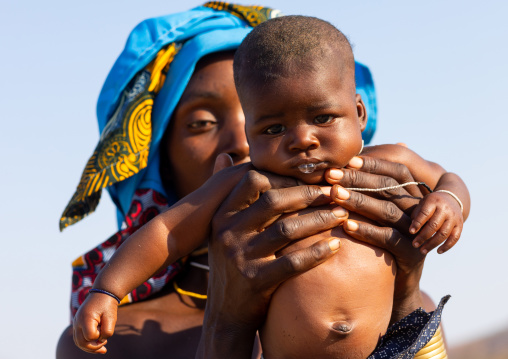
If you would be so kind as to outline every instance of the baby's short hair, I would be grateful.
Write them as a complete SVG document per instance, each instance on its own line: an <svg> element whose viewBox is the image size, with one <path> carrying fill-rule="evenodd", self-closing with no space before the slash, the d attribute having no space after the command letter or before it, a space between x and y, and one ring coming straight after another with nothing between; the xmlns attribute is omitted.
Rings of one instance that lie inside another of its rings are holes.
<svg viewBox="0 0 508 359"><path fill-rule="evenodd" d="M319 64L319 59L332 54L336 57L339 68L352 71L352 79L354 79L354 58L351 46L345 35L329 22L313 17L294 15L271 19L258 25L248 34L235 53L234 62L234 78L237 89L240 95L244 81L252 85L252 79L255 84L261 85L270 80L294 74L294 70L304 70Z"/></svg>

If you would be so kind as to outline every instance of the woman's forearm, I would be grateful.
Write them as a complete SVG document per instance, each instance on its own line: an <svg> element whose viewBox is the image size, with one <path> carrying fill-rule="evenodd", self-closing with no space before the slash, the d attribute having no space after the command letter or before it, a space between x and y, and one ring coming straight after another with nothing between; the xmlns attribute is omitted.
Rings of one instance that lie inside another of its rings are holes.
<svg viewBox="0 0 508 359"><path fill-rule="evenodd" d="M222 310L210 310L207 304L201 339L198 348L196 359L218 359L226 358L251 359L256 335L256 330L248 327L231 323L221 316ZM219 315L212 315L211 312L219 313Z"/></svg>
<svg viewBox="0 0 508 359"><path fill-rule="evenodd" d="M397 322L410 314L415 310L423 306L423 302L420 289L418 285L416 285L413 291L409 292L404 295L400 295L400 293L395 293L391 319L390 320L390 325L391 325Z"/></svg>

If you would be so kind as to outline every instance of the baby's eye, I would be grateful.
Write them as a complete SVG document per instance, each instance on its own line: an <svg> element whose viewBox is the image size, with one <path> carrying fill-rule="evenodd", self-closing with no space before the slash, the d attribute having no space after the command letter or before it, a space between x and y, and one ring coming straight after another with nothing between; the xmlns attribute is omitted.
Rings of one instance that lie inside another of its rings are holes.
<svg viewBox="0 0 508 359"><path fill-rule="evenodd" d="M264 132L265 134L274 135L282 133L285 129L285 126L278 124L268 127Z"/></svg>
<svg viewBox="0 0 508 359"><path fill-rule="evenodd" d="M335 117L331 115L320 115L316 117L315 116L314 123L319 124L325 124L330 123L334 121Z"/></svg>

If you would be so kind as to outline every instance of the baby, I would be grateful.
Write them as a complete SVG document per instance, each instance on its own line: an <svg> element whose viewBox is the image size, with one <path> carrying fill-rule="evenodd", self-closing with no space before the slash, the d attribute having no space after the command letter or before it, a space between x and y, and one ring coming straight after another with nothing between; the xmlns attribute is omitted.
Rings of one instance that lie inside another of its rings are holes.
<svg viewBox="0 0 508 359"><path fill-rule="evenodd" d="M350 44L343 34L327 22L311 17L289 16L270 20L257 26L246 38L235 54L234 69L235 82L246 120L246 129L252 163L257 169L295 178L307 184L321 184L328 168L344 168L362 149L361 133L366 126L367 116L364 103L355 90L354 59ZM265 358L365 358L374 350L378 341L388 327L392 310L396 266L391 255L383 250L357 241L348 236L339 226L329 234L341 239L341 250L324 264L289 280L279 287L272 298L265 325L259 332ZM161 268L187 255L206 241L211 219L217 209L249 167L245 165L237 169L222 171L213 176L201 187L152 220L123 244L97 278L92 291L77 313L74 327L89 333L100 332L101 318L116 318L117 305L111 298L122 298ZM414 241L425 244L428 251L446 240L444 247L449 249L459 237L463 219L460 198L468 199L468 192L460 178L425 160L406 148L398 145L383 145L364 149L363 154L407 165L416 180L424 182L436 192L426 195L414 212L410 232L419 234ZM314 239L310 238L285 247L279 253L286 253L308 245ZM333 192L340 194L345 190L334 186ZM350 218L360 218L352 213ZM96 339L89 342L96 346Z"/></svg>

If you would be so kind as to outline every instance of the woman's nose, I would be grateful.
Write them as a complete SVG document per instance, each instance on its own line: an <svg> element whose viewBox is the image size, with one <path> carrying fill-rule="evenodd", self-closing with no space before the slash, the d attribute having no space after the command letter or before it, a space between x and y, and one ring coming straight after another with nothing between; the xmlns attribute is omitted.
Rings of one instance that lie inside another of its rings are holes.
<svg viewBox="0 0 508 359"><path fill-rule="evenodd" d="M298 126L292 129L290 136L288 136L290 141L288 147L290 151L306 151L315 149L319 147L319 141L316 135L312 130L311 126L304 125L302 126Z"/></svg>
<svg viewBox="0 0 508 359"><path fill-rule="evenodd" d="M243 112L228 122L224 129L221 141L222 143L221 153L228 153L232 158L235 164L247 161L248 160L249 154L249 148L245 132L245 118L244 118Z"/></svg>

